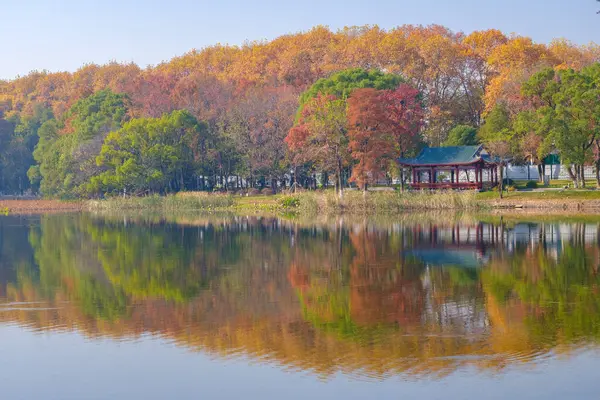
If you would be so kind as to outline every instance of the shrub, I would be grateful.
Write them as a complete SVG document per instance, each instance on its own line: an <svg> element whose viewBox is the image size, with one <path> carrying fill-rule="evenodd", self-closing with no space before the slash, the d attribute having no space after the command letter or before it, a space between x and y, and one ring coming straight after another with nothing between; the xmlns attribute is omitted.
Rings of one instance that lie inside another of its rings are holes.
<svg viewBox="0 0 600 400"><path fill-rule="evenodd" d="M538 188L538 183L535 181L528 181L526 184L526 188L533 189Z"/></svg>
<svg viewBox="0 0 600 400"><path fill-rule="evenodd" d="M296 208L300 206L300 199L298 196L288 195L283 197L279 200L279 203L282 207L287 208Z"/></svg>
<svg viewBox="0 0 600 400"><path fill-rule="evenodd" d="M264 188L260 193L263 195L270 196L274 195L275 194L273 190L270 188Z"/></svg>
<svg viewBox="0 0 600 400"><path fill-rule="evenodd" d="M251 196L255 196L261 194L261 192L260 190L255 188L252 188L248 190L248 195Z"/></svg>
<svg viewBox="0 0 600 400"><path fill-rule="evenodd" d="M504 178L503 181L503 186L507 187L510 186L514 186L514 181L512 179L508 178Z"/></svg>

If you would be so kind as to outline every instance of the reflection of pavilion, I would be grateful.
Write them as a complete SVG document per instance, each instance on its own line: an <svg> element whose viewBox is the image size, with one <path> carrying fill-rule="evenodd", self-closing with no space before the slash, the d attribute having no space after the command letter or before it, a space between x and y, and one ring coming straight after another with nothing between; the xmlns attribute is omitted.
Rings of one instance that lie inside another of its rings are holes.
<svg viewBox="0 0 600 400"><path fill-rule="evenodd" d="M415 225L411 232L411 248L403 252L404 257L413 257L429 266L459 266L469 268L476 268L488 261L488 249L495 247L503 241L502 227L481 223L469 225L455 225L445 226L432 224L426 227L422 225Z"/></svg>
<svg viewBox="0 0 600 400"><path fill-rule="evenodd" d="M470 268L479 267L488 261L491 250L495 249L503 251L514 252L519 247L543 245L546 251L552 251L555 257L560 254L564 243L595 244L600 237L598 224L519 223L511 227L482 223L475 224L435 225L416 225L407 231L411 239L405 242L404 257L413 257L428 266L458 266Z"/></svg>
<svg viewBox="0 0 600 400"><path fill-rule="evenodd" d="M503 245L504 237L502 227L483 223L474 224L434 225L417 225L407 232L409 238L405 243L406 250L401 254L405 259L417 261L425 267L421 277L424 293L424 308L421 320L423 324L436 326L443 331L453 334L464 335L475 341L480 340L489 331L489 320L482 304L482 297L478 285L468 286L461 286L449 278L448 272L457 268L466 272L466 276L474 272L475 283L478 275L474 271L488 263L491 251L495 248Z"/></svg>

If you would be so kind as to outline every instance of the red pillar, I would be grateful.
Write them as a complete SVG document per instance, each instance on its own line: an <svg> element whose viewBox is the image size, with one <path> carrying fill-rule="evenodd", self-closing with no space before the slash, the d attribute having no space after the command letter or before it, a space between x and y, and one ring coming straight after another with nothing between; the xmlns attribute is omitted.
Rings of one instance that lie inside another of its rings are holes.
<svg viewBox="0 0 600 400"><path fill-rule="evenodd" d="M456 179L456 184L458 185L460 182L460 170L458 166L455 167L456 171L455 173Z"/></svg>

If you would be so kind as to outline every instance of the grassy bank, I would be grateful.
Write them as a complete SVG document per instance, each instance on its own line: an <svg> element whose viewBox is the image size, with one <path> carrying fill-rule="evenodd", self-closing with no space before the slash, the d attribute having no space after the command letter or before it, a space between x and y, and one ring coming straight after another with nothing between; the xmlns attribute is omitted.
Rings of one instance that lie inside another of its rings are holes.
<svg viewBox="0 0 600 400"><path fill-rule="evenodd" d="M234 205L233 197L229 195L211 194L200 192L183 192L171 195L163 196L158 195L139 197L117 197L101 200L95 200L87 202L87 208L91 210L105 210L109 211L126 210L141 210L170 211L177 210L181 211L192 210L220 210L230 208Z"/></svg>
<svg viewBox="0 0 600 400"><path fill-rule="evenodd" d="M549 191L522 191L504 192L504 200L537 200L541 201L548 200L574 201L583 200L600 200L600 190L551 190ZM486 192L478 193L476 197L478 200L493 201L500 200L498 192L494 191L490 191Z"/></svg>
<svg viewBox="0 0 600 400"><path fill-rule="evenodd" d="M433 193L421 192L369 192L365 194L357 191L348 191L340 198L333 192L308 192L280 197L279 202L282 208L307 213L378 213L391 214L409 210L469 210L485 208L485 204L477 200L475 192L469 191L460 192L446 191Z"/></svg>
<svg viewBox="0 0 600 400"><path fill-rule="evenodd" d="M203 210L214 211L225 210L241 212L288 212L310 214L323 213L327 214L338 213L397 213L404 210L468 210L484 208L485 204L477 200L475 192L440 192L436 193L410 192L403 193L395 192L368 192L365 197L362 192L353 191L345 193L341 199L332 191L321 192L306 192L290 195L262 196L237 196L188 192L165 196L131 197L119 197L103 200L88 202L88 208L92 210L177 210L181 211L190 210Z"/></svg>
<svg viewBox="0 0 600 400"><path fill-rule="evenodd" d="M91 210L147 210L184 211L188 210L227 211L242 213L298 213L310 215L317 214L392 214L410 211L446 210L465 211L482 210L496 208L567 209L600 209L600 191L587 191L567 190L565 191L529 192L510 192L505 194L504 199L499 199L498 192L450 191L428 192L423 191L402 193L398 191L375 191L364 194L358 191L347 191L341 199L332 191L303 192L295 194L268 196L241 196L188 192L165 196L131 197L124 198L120 197L104 200L87 202Z"/></svg>
<svg viewBox="0 0 600 400"><path fill-rule="evenodd" d="M84 208L84 202L74 201L47 200L41 199L12 199L8 200L0 199L0 214L5 214L18 213L23 214L28 213L51 212L58 212L79 211Z"/></svg>
<svg viewBox="0 0 600 400"><path fill-rule="evenodd" d="M489 205L490 208L519 208L537 210L571 210L593 212L600 212L600 190L555 190L553 191L519 191L506 193L503 199L498 199L498 192L492 192L478 193L477 199Z"/></svg>
<svg viewBox="0 0 600 400"><path fill-rule="evenodd" d="M497 192L476 193L472 191L454 192L450 191L438 192L419 192L379 191L368 192L365 197L360 191L347 191L340 200L333 191L304 192L295 194L289 194L246 196L189 192L175 194L166 196L122 197L81 202L68 202L53 200L0 200L0 212L11 213L60 211L78 211L84 209L95 211L145 210L159 212L190 211L224 211L242 214L278 214L287 213L308 215L323 214L397 214L409 211L469 211L519 208L536 210L566 210L596 212L600 211L600 191L566 190L564 191L520 191L506 193L503 200L499 199Z"/></svg>

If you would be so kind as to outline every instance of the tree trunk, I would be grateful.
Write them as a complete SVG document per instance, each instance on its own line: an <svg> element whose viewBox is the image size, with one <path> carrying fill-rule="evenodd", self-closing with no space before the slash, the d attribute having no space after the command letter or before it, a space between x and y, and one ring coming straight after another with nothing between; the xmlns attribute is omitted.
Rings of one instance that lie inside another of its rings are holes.
<svg viewBox="0 0 600 400"><path fill-rule="evenodd" d="M343 199L343 190L344 192L343 185L343 175L342 177L343 169L341 160L338 160L337 173L338 189L338 193L339 199Z"/></svg>
<svg viewBox="0 0 600 400"><path fill-rule="evenodd" d="M586 186L585 171L585 167L584 165L580 165L580 176L581 188L585 188Z"/></svg>
<svg viewBox="0 0 600 400"><path fill-rule="evenodd" d="M500 165L499 168L500 179L499 180L499 194L501 200L503 198L504 182L504 176L503 165Z"/></svg>
<svg viewBox="0 0 600 400"><path fill-rule="evenodd" d="M597 188L600 188L600 159L599 157L596 161L595 166L596 184Z"/></svg>
<svg viewBox="0 0 600 400"><path fill-rule="evenodd" d="M577 177L573 171L572 165L571 165L567 167L567 172L573 183L575 188L578 188L578 181Z"/></svg>
<svg viewBox="0 0 600 400"><path fill-rule="evenodd" d="M298 175L298 171L297 166L294 166L294 173L293 178L294 186L294 194L296 191L296 189L298 185L298 181L297 179Z"/></svg>
<svg viewBox="0 0 600 400"><path fill-rule="evenodd" d="M577 180L578 184L578 188L579 186L581 189L582 185L581 172L582 172L581 167L580 165L576 165L575 168L575 173Z"/></svg>
<svg viewBox="0 0 600 400"><path fill-rule="evenodd" d="M405 168L401 167L400 172L400 192L403 193L404 191L404 169Z"/></svg>
<svg viewBox="0 0 600 400"><path fill-rule="evenodd" d="M277 180L275 178L271 178L271 188L275 194L276 193L277 193L278 188L277 187Z"/></svg>
<svg viewBox="0 0 600 400"><path fill-rule="evenodd" d="M179 190L182 191L186 190L185 189L184 176L184 172L182 167L180 170L180 186Z"/></svg>

